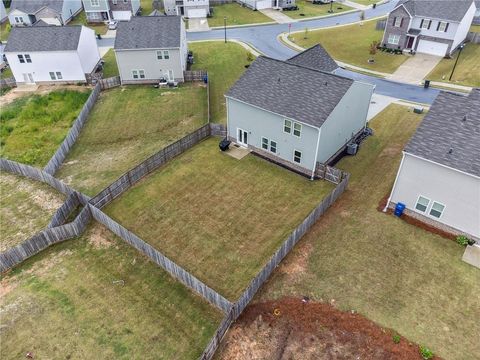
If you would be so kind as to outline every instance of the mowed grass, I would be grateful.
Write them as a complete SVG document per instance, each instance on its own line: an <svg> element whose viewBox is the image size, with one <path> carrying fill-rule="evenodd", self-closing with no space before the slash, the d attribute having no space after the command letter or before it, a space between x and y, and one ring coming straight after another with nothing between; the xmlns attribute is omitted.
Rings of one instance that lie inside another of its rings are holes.
<svg viewBox="0 0 480 360"><path fill-rule="evenodd" d="M1 283L3 295L0 300L2 330L0 334L2 359L21 359L30 351L36 359L194 359L198 358L221 320L221 314L214 308L128 245L97 223L87 230L86 234L53 247L32 258L2 278Z"/></svg>
<svg viewBox="0 0 480 360"><path fill-rule="evenodd" d="M237 3L228 3L221 5L213 6L213 10L212 17L208 18L208 26L213 27L224 26L224 17L226 17L226 25L228 26L243 25L257 23L274 22L273 20L258 11L254 11L246 7L243 7Z"/></svg>
<svg viewBox="0 0 480 360"><path fill-rule="evenodd" d="M99 23L87 23L87 19L86 16L85 11L83 11L74 18L67 24L70 25L82 25L90 28L94 30L96 34L105 35L108 30L108 26L104 23L103 22Z"/></svg>
<svg viewBox="0 0 480 360"><path fill-rule="evenodd" d="M116 76L120 75L119 74L119 72L116 60L115 54L113 49L111 49L101 58L106 62L103 66L103 77L106 78Z"/></svg>
<svg viewBox="0 0 480 360"><path fill-rule="evenodd" d="M90 92L87 88L82 88L82 91L64 90L53 91L45 95L34 95L21 98L1 108L0 113L0 129L1 143L0 156L30 165L42 167L47 163L65 137L82 108L88 97Z"/></svg>
<svg viewBox="0 0 480 360"><path fill-rule="evenodd" d="M355 310L383 326L393 329L410 340L427 346L444 359L460 360L477 359L480 352L478 337L480 330L480 307L478 301L480 293L480 270L460 261L465 248L452 241L435 235L377 210L378 204L391 190L401 158L401 151L419 123L421 117L404 107L393 104L369 123L376 133L362 145L357 156L344 158L336 166L351 173L349 188L338 201L312 229L287 258L262 291L260 298L269 299L285 296L309 296L314 299L332 303L344 310Z"/></svg>
<svg viewBox="0 0 480 360"><path fill-rule="evenodd" d="M351 0L354 2L358 4L364 5L369 6L367 5L372 5L377 3L381 0Z"/></svg>
<svg viewBox="0 0 480 360"><path fill-rule="evenodd" d="M458 50L451 59L442 59L438 65L434 69L426 78L427 79L431 80L475 87L480 87L480 44L467 43L460 56L451 81L449 79L456 60L459 55Z"/></svg>
<svg viewBox="0 0 480 360"><path fill-rule="evenodd" d="M195 59L192 70L208 70L210 85L210 101L211 121L217 123L226 123L226 103L224 95L230 88L240 77L246 69L244 66L250 64L254 57L247 58L249 52L240 45L235 43L228 43L214 41L210 42L195 42L189 44L189 49L193 51Z"/></svg>
<svg viewBox="0 0 480 360"><path fill-rule="evenodd" d="M300 8L298 10L292 11L286 11L282 13L288 16L295 19L299 19L313 17L317 17L321 16L330 15L329 11L330 9L330 4L313 4L313 2L305 0L298 0L294 3ZM333 10L333 14L337 14L354 9L344 4L334 3L332 8Z"/></svg>
<svg viewBox="0 0 480 360"><path fill-rule="evenodd" d="M143 16L148 16L153 10L153 0L140 0L141 14ZM162 4L163 3L159 4L162 5Z"/></svg>
<svg viewBox="0 0 480 360"><path fill-rule="evenodd" d="M290 35L289 39L301 47L308 48L319 43L323 46L334 59L340 61L367 69L388 73L393 73L407 58L406 56L390 54L379 51L374 55L370 55L370 46L373 41L381 42L383 34L383 30L376 30L375 27L377 20L363 22L363 25L357 24L321 30L308 31L306 40L304 31ZM369 63L368 59L374 59L375 63Z"/></svg>
<svg viewBox="0 0 480 360"><path fill-rule="evenodd" d="M206 86L195 84L182 85L176 89L156 89L152 86L134 86L118 87L101 93L79 138L57 175L75 188L89 195L94 195L114 181L121 175L161 149L207 123L207 103Z"/></svg>
<svg viewBox="0 0 480 360"><path fill-rule="evenodd" d="M237 160L218 150L218 138L210 138L191 149L128 191L106 208L108 214L230 300L236 300L244 289L296 226L305 218L334 186L326 181L312 181L252 155Z"/></svg>
<svg viewBox="0 0 480 360"><path fill-rule="evenodd" d="M64 196L53 189L49 185L11 174L1 171L0 176L0 253L22 242L42 230L47 226L56 210L63 204Z"/></svg>
<svg viewBox="0 0 480 360"><path fill-rule="evenodd" d="M11 30L11 26L8 20L1 24L0 27L0 41L7 41L8 39L9 34Z"/></svg>

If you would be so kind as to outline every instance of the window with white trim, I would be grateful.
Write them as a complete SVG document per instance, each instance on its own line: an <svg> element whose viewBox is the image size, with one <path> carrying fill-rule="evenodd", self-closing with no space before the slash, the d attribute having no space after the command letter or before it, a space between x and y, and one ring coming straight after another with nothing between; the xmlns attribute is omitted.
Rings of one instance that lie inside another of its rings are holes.
<svg viewBox="0 0 480 360"><path fill-rule="evenodd" d="M448 24L449 23L440 21L437 28L437 31L442 32L446 32Z"/></svg>
<svg viewBox="0 0 480 360"><path fill-rule="evenodd" d="M270 143L270 151L273 153L277 153L277 143L275 141L271 140Z"/></svg>
<svg viewBox="0 0 480 360"><path fill-rule="evenodd" d="M56 72L56 76L58 80L64 79L63 78L62 73L60 72Z"/></svg>
<svg viewBox="0 0 480 360"><path fill-rule="evenodd" d="M155 53L157 53L157 58L158 60L162 60L163 58L163 51L159 50Z"/></svg>
<svg viewBox="0 0 480 360"><path fill-rule="evenodd" d="M145 71L143 70L139 70L139 77L142 79L146 78L145 77Z"/></svg>
<svg viewBox="0 0 480 360"><path fill-rule="evenodd" d="M388 41L388 43L393 45L397 45L399 44L400 36L401 35L395 34L389 34Z"/></svg>
<svg viewBox="0 0 480 360"><path fill-rule="evenodd" d="M164 50L163 53L163 58L167 60L171 57L169 57L169 52L168 50Z"/></svg>
<svg viewBox="0 0 480 360"><path fill-rule="evenodd" d="M421 24L421 28L424 29L428 29L430 28L431 20L427 19L423 19Z"/></svg>
<svg viewBox="0 0 480 360"><path fill-rule="evenodd" d="M399 17L395 17L394 19L393 26L396 27L400 27L402 26L402 22L403 18Z"/></svg>
<svg viewBox="0 0 480 360"><path fill-rule="evenodd" d="M16 17L18 16L14 17L15 21L15 23L19 24L23 24L24 22L24 21L23 17L20 16Z"/></svg>
<svg viewBox="0 0 480 360"><path fill-rule="evenodd" d="M55 72L49 72L49 74L51 78L51 80L56 80Z"/></svg>
<svg viewBox="0 0 480 360"><path fill-rule="evenodd" d="M289 133L291 133L292 123L290 120L285 119L284 122L284 132Z"/></svg>
<svg viewBox="0 0 480 360"><path fill-rule="evenodd" d="M132 76L134 79L138 79L139 78L138 75L138 70L132 70Z"/></svg>
<svg viewBox="0 0 480 360"><path fill-rule="evenodd" d="M24 54L25 60L27 63L32 63L32 62L31 58L29 54Z"/></svg>
<svg viewBox="0 0 480 360"><path fill-rule="evenodd" d="M20 63L25 63L25 60L23 55L21 54L17 55L18 58Z"/></svg>
<svg viewBox="0 0 480 360"><path fill-rule="evenodd" d="M440 218L442 215L445 208L445 206L444 205L434 201L430 210L429 214L434 217L436 218Z"/></svg>
<svg viewBox="0 0 480 360"><path fill-rule="evenodd" d="M90 0L91 6L94 7L99 7L100 5L99 0Z"/></svg>
<svg viewBox="0 0 480 360"><path fill-rule="evenodd" d="M269 144L269 140L266 138L262 137L262 149L267 150L268 150Z"/></svg>
<svg viewBox="0 0 480 360"><path fill-rule="evenodd" d="M298 123L294 123L293 135L298 136L296 137L300 137L301 135L302 125Z"/></svg>
<svg viewBox="0 0 480 360"><path fill-rule="evenodd" d="M116 0L112 0L112 4L115 5L119 4L118 3L118 1Z"/></svg>
<svg viewBox="0 0 480 360"><path fill-rule="evenodd" d="M430 200L422 196L419 196L417 202L415 206L415 209L421 212L425 213L427 209L430 202Z"/></svg>
<svg viewBox="0 0 480 360"><path fill-rule="evenodd" d="M299 163L301 163L302 152L298 151L299 150L294 150L294 154L293 158L294 162Z"/></svg>

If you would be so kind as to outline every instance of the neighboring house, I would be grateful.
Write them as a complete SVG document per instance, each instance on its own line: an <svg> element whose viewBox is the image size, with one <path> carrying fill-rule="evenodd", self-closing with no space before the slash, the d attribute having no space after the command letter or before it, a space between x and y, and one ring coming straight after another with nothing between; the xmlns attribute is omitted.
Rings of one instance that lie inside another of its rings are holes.
<svg viewBox="0 0 480 360"><path fill-rule="evenodd" d="M82 10L82 4L81 0L12 0L10 10L8 15L9 21L12 26L30 26L40 20L53 25L65 25L77 14Z"/></svg>
<svg viewBox="0 0 480 360"><path fill-rule="evenodd" d="M237 0L237 2L241 4L254 10L271 9L269 8L281 9L294 6L295 4L295 0Z"/></svg>
<svg viewBox="0 0 480 360"><path fill-rule="evenodd" d="M395 9L391 11L388 17L382 43L386 48L406 50L440 56L449 56L466 38L476 10L473 0L451 0L447 1L425 0L401 0Z"/></svg>
<svg viewBox="0 0 480 360"><path fill-rule="evenodd" d="M480 89L473 89L469 96L441 92L404 150L402 159L388 203L392 207L399 202L406 205L406 214L429 224L450 232L464 234L480 240Z"/></svg>
<svg viewBox="0 0 480 360"><path fill-rule="evenodd" d="M100 61L100 56L96 41L94 30L80 25L73 26L54 26L20 27L12 28L5 50L5 54L17 84L54 83L70 83L87 82L88 78L96 69Z"/></svg>
<svg viewBox="0 0 480 360"><path fill-rule="evenodd" d="M113 20L129 20L132 16L136 16L140 10L140 0L82 0L87 20L87 22L91 22L91 23L108 21Z"/></svg>
<svg viewBox="0 0 480 360"><path fill-rule="evenodd" d="M187 55L188 51L184 21L181 16L147 16L145 17L132 17L130 21L119 23L114 46L117 63L122 84L147 83L154 83L163 78L173 81L183 82L187 63Z"/></svg>
<svg viewBox="0 0 480 360"><path fill-rule="evenodd" d="M5 6L4 5L3 1L0 1L0 23L4 23L8 18L8 17Z"/></svg>
<svg viewBox="0 0 480 360"><path fill-rule="evenodd" d="M327 72L334 73L339 67L335 61L321 45L318 44L302 52L287 60L287 62L306 67Z"/></svg>
<svg viewBox="0 0 480 360"><path fill-rule="evenodd" d="M303 66L287 61L282 61L260 56L250 66L225 96L227 108L227 134L230 140L259 154L275 162L312 178L316 176L316 171L320 164L329 164L344 150L347 144L365 129L368 110L374 86L322 71Z"/></svg>
<svg viewBox="0 0 480 360"><path fill-rule="evenodd" d="M475 0L476 11L474 17L472 24L476 25L480 25L480 0Z"/></svg>
<svg viewBox="0 0 480 360"><path fill-rule="evenodd" d="M189 18L203 18L207 17L210 13L210 7L209 0L164 0L164 10L166 15L182 15Z"/></svg>

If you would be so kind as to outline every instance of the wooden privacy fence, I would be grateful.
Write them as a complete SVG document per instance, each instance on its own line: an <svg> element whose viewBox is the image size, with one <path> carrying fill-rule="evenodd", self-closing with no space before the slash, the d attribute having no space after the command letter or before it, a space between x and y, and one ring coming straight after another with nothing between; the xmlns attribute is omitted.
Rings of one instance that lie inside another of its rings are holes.
<svg viewBox="0 0 480 360"><path fill-rule="evenodd" d="M98 80L98 84L100 85L102 91L103 90L104 90L119 86L121 85L121 83L120 76L113 76L115 77L111 77L103 79Z"/></svg>
<svg viewBox="0 0 480 360"><path fill-rule="evenodd" d="M203 70L187 70L185 71L184 72L184 82L203 81L206 75L207 77L208 75L207 71Z"/></svg>
<svg viewBox="0 0 480 360"><path fill-rule="evenodd" d="M101 89L99 84L97 84L87 100L77 118L70 129L66 137L60 146L52 157L48 163L44 168L44 171L52 175L55 173L62 164L71 149L75 143L84 125L88 118L89 114L95 103L98 98Z"/></svg>
<svg viewBox="0 0 480 360"><path fill-rule="evenodd" d="M480 33L476 32L469 32L467 36L467 40L474 44L480 44Z"/></svg>
<svg viewBox="0 0 480 360"><path fill-rule="evenodd" d="M73 222L63 225L46 229L40 232L29 239L14 247L0 254L0 272L3 272L22 262L32 256L52 245L80 235L85 229L91 217L88 207L85 207Z"/></svg>
<svg viewBox="0 0 480 360"><path fill-rule="evenodd" d="M170 274L172 276L200 295L209 302L223 311L226 312L230 310L233 305L228 300L195 277L140 238L113 220L100 210L89 204L88 206L94 219L105 226L129 244L148 257Z"/></svg>
<svg viewBox="0 0 480 360"><path fill-rule="evenodd" d="M345 190L348 184L350 175L347 173L343 173L341 181L316 207L292 233L270 259L264 267L250 283L239 299L235 302L216 331L199 359L206 360L212 358L226 332L231 325L238 317L253 298L256 293L269 277L274 270L304 235L337 199Z"/></svg>
<svg viewBox="0 0 480 360"><path fill-rule="evenodd" d="M124 174L114 182L90 200L90 203L99 209L105 206L144 177L157 169L172 159L198 143L210 135L210 124L207 124L159 151L135 167Z"/></svg>
<svg viewBox="0 0 480 360"><path fill-rule="evenodd" d="M14 174L26 177L35 180L49 184L51 186L61 193L68 196L76 191L61 181L44 171L28 165L23 164L10 160L0 158L0 169L8 172ZM87 203L90 199L89 197L81 193L77 193L82 203Z"/></svg>
<svg viewBox="0 0 480 360"><path fill-rule="evenodd" d="M315 176L319 178L324 179L331 182L335 184L339 184L343 179L343 177L345 173L339 169L326 165L319 163L318 162L315 171Z"/></svg>
<svg viewBox="0 0 480 360"><path fill-rule="evenodd" d="M47 228L51 228L59 226L65 223L68 218L77 207L81 204L78 193L74 192L69 195L67 199L57 211L56 211L47 227Z"/></svg>
<svg viewBox="0 0 480 360"><path fill-rule="evenodd" d="M220 136L225 137L227 134L227 130L225 125L221 124L215 124L211 123L210 125L211 135L214 136Z"/></svg>

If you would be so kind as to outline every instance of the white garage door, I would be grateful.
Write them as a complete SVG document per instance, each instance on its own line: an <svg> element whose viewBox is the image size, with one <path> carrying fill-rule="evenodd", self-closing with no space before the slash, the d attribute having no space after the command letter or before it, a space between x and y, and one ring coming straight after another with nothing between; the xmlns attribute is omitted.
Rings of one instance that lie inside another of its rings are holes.
<svg viewBox="0 0 480 360"><path fill-rule="evenodd" d="M448 44L446 44L430 41L424 40L420 40L417 48L417 52L440 56L445 56L448 48Z"/></svg>
<svg viewBox="0 0 480 360"><path fill-rule="evenodd" d="M207 13L206 9L191 9L187 10L187 17L192 18L206 18L207 14Z"/></svg>
<svg viewBox="0 0 480 360"><path fill-rule="evenodd" d="M258 0L256 4L257 11L258 10L272 8L272 0Z"/></svg>
<svg viewBox="0 0 480 360"><path fill-rule="evenodd" d="M131 16L131 12L129 11L112 11L113 18L116 20L130 20Z"/></svg>

